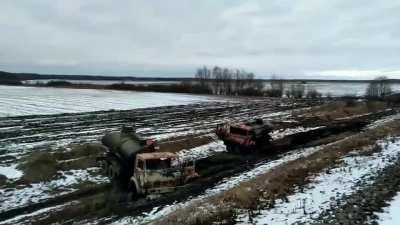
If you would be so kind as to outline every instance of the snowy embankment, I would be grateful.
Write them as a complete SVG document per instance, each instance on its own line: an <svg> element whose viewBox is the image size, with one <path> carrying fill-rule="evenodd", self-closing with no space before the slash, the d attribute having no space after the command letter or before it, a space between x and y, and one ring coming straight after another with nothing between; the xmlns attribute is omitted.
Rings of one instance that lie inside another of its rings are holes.
<svg viewBox="0 0 400 225"><path fill-rule="evenodd" d="M232 188L238 185L242 182L249 180L256 176L264 173L272 169L289 161L308 156L320 149L320 147L311 147L313 148L298 149L289 153L283 154L277 160L266 162L260 163L254 168L246 172L236 176L226 178L219 183L215 186L206 190L204 194L188 200L183 202L176 203L172 205L168 205L161 207L156 207L148 213L143 214L143 216L135 217L130 217L124 218L114 223L115 225L126 224L147 224L168 214L180 208L184 208L187 206L203 200L204 199L216 195Z"/></svg>
<svg viewBox="0 0 400 225"><path fill-rule="evenodd" d="M390 205L382 210L385 212L381 213L379 213L375 214L379 217L378 223L380 224L378 225L394 225L399 223L400 221L400 213L399 215L400 209L400 193L397 193L397 196L389 203Z"/></svg>
<svg viewBox="0 0 400 225"><path fill-rule="evenodd" d="M343 163L337 167L332 169L328 169L322 173L312 178L312 182L303 189L303 191L298 190L292 195L288 196L288 202L277 201L273 209L261 210L257 216L250 218L247 213L243 213L239 218L240 224L248 224L251 220L253 224L258 224L281 225L297 223L302 222L306 224L311 223L316 218L325 210L329 209L332 203L338 199L343 195L349 195L358 189L357 182L364 180L368 177L374 176L380 170L394 162L393 158L398 158L400 151L400 139L397 138L395 142L391 143L386 140L377 143L382 146L382 151L369 155L351 155L343 158Z"/></svg>

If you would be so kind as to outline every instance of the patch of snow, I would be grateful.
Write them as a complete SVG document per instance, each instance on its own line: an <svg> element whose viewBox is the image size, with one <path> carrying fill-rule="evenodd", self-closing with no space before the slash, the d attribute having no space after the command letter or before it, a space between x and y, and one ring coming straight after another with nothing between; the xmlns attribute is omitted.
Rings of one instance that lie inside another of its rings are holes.
<svg viewBox="0 0 400 225"><path fill-rule="evenodd" d="M16 169L16 164L8 166L0 166L0 174L5 176L9 179L16 179L20 178L23 174L20 170Z"/></svg>
<svg viewBox="0 0 400 225"><path fill-rule="evenodd" d="M272 120L274 118L278 117L282 119L287 118L289 118L290 117L292 112L294 111L292 110L288 110L284 111L277 112L262 114L257 116L257 117L268 120Z"/></svg>
<svg viewBox="0 0 400 225"><path fill-rule="evenodd" d="M299 127L294 128L290 128L286 129L274 130L275 131L271 132L271 136L273 140L279 139L284 137L290 135L298 133L305 132L318 129L323 127L324 126L312 127L307 127L307 128L299 126Z"/></svg>
<svg viewBox="0 0 400 225"><path fill-rule="evenodd" d="M179 158L183 161L187 161L204 158L218 152L222 152L226 151L226 147L223 142L224 141L219 140L218 141L212 142L208 144L202 145L194 148L181 150L177 153Z"/></svg>
<svg viewBox="0 0 400 225"><path fill-rule="evenodd" d="M281 201L276 203L274 208L266 210L261 210L260 214L250 220L255 224L284 225L299 222L307 224L319 216L321 212L330 208L332 202L339 198L344 194L348 195L355 192L359 188L355 185L360 179L367 180L366 177L373 176L377 172L393 162L389 158L398 157L400 150L400 141L399 139L394 143L388 143L385 141L378 142L383 148L382 152L375 153L369 156L350 156L343 158L343 163L340 167L332 169L329 173L322 173L313 178L313 182L308 185L302 193L299 189L295 194L288 196L288 202ZM239 218L240 224L249 224L250 219L247 214L243 213Z"/></svg>
<svg viewBox="0 0 400 225"><path fill-rule="evenodd" d="M367 126L367 129L373 129L381 125L389 122L393 122L397 120L400 120L400 113L399 113L389 116L383 118L375 121Z"/></svg>
<svg viewBox="0 0 400 225"><path fill-rule="evenodd" d="M400 194L399 192L392 201L391 201L389 206L383 209L384 212L382 213L376 213L376 214L379 218L379 222L378 220L379 225L393 225L399 223L400 219L400 213L399 215L400 209Z"/></svg>
<svg viewBox="0 0 400 225"><path fill-rule="evenodd" d="M101 183L108 182L108 178L101 176L94 176L89 172L94 172L100 168L93 167L86 170L76 170L62 171L62 178L48 182L33 183L29 186L22 188L4 189L0 189L0 202L3 202L0 206L0 211L6 211L13 208L17 208L31 203L36 203L40 201L58 196L69 193L76 190L71 186L81 182L82 181L89 181L97 183Z"/></svg>
<svg viewBox="0 0 400 225"><path fill-rule="evenodd" d="M163 133L155 135L150 136L150 137L158 140L158 141L167 139L172 137L189 135L200 134L209 133L213 131L215 129L191 129L183 131L176 131L176 129L171 129L170 132Z"/></svg>

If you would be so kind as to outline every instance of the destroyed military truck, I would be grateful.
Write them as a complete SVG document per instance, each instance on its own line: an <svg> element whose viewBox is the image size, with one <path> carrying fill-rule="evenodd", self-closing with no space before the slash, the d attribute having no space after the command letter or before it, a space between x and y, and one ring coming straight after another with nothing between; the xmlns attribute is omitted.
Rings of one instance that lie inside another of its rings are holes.
<svg viewBox="0 0 400 225"><path fill-rule="evenodd" d="M107 174L114 181L118 181L122 184L127 184L130 189L138 194L161 194L173 191L186 183L190 180L198 176L195 170L195 166L194 162L180 162L176 154L169 152L159 152L156 140L152 139L144 139L138 136L133 128L124 127L121 132L114 132L105 134L102 139L102 143L108 149L103 157L100 159Z"/></svg>
<svg viewBox="0 0 400 225"><path fill-rule="evenodd" d="M261 149L272 140L271 139L270 133L272 130L272 126L261 119L256 119L254 120L245 122L237 123L229 123L218 124L215 132L219 139L223 140L225 145L228 152L242 153L257 149Z"/></svg>

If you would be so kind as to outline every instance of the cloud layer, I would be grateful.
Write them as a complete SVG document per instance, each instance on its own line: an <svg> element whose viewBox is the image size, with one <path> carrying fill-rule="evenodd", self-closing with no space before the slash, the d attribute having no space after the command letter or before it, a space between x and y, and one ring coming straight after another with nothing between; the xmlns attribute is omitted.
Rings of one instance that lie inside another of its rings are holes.
<svg viewBox="0 0 400 225"><path fill-rule="evenodd" d="M400 54L400 1L378 1L344 0L322 1L318 0L222 1L183 1L179 0L163 1L149 1L71 0L67 1L57 0L2 0L0 4L0 70L47 73L71 74L140 75L147 76L191 76L196 67L204 65L217 65L240 68L255 72L258 76L267 78L272 74L295 78L308 77L339 78L369 78L382 73L394 78L400 78L400 68L398 61Z"/></svg>

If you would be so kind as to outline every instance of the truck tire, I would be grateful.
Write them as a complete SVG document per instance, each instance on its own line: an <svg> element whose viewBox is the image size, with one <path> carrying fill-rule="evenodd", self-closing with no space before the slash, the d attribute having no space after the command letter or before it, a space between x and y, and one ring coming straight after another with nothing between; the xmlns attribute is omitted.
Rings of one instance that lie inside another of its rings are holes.
<svg viewBox="0 0 400 225"><path fill-rule="evenodd" d="M239 154L241 154L242 153L241 148L239 145L234 145L233 148L233 152Z"/></svg>
<svg viewBox="0 0 400 225"><path fill-rule="evenodd" d="M228 152L232 152L232 145L230 144L226 144L226 149Z"/></svg>
<svg viewBox="0 0 400 225"><path fill-rule="evenodd" d="M114 171L114 167L111 165L109 165L108 168L108 177L113 180L115 180L116 176L116 172Z"/></svg>
<svg viewBox="0 0 400 225"><path fill-rule="evenodd" d="M106 176L108 176L109 166L110 165L106 162L104 162L103 165L102 169L103 167L103 174Z"/></svg>
<svg viewBox="0 0 400 225"><path fill-rule="evenodd" d="M136 185L132 180L130 180L128 186L128 200L130 201L134 201L138 199L138 194L137 190Z"/></svg>

